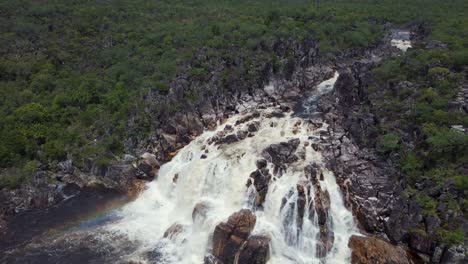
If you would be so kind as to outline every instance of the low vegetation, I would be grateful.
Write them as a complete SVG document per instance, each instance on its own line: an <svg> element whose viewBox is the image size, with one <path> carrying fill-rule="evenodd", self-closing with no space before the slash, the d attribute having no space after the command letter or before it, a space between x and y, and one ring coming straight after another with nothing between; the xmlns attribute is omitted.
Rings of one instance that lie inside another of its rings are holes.
<svg viewBox="0 0 468 264"><path fill-rule="evenodd" d="M408 192L415 195L426 215L442 216L452 212L438 231L439 239L447 243L461 243L464 239L463 231L458 228L459 220L467 215L467 191L468 135L455 128L468 126L468 117L464 113L454 110L451 104L466 81L466 66L468 62L468 3L461 0L441 1L437 0L393 1L388 0L322 1L216 1L212 0L168 1L121 0L111 1L54 1L6 0L0 3L0 166L0 187L14 188L29 180L34 171L47 168L70 157L76 166L83 166L86 157L104 165L123 153L123 141L130 129L144 135L152 129L144 112L146 94L151 93L166 96L172 79L180 72L188 73L190 78L201 79L210 73L209 61L242 59L232 72L225 72L218 88L223 89L228 78L256 80L261 73L258 60L269 61L274 65L285 63L272 52L259 46L269 47L277 38L302 39L310 37L319 42L321 53L339 54L350 49L361 49L378 44L384 34L385 24L408 27L417 23L429 29L427 40L436 40L446 44L436 48L415 47L402 56L386 61L372 72L377 84L368 90L379 115L379 139L374 146L383 158L391 158L399 165L409 184ZM199 58L196 65L186 64L199 49L205 49L206 58ZM127 127L129 115L136 119L136 127ZM438 209L441 200L449 209ZM432 185L431 192L420 184ZM196 100L188 90L187 99ZM451 193L442 198L441 193Z"/></svg>

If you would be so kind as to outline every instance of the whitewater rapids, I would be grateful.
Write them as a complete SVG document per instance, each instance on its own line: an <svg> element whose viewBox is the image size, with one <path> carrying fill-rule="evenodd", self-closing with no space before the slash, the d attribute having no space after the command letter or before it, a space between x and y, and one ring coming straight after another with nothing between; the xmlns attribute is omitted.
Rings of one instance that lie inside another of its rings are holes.
<svg viewBox="0 0 468 264"><path fill-rule="evenodd" d="M144 252L158 250L158 263L178 263L187 264L202 263L211 245L211 236L216 225L224 221L233 213L243 208L249 208L249 193L246 183L251 172L256 170L256 160L262 158L261 151L273 144L287 141L291 139L299 139L300 143L296 154L302 158L288 166L285 173L280 177L275 177L270 183L263 210L255 211L257 219L253 233L271 236L270 251L271 257L268 264L349 263L350 251L347 245L350 236L357 233L351 212L346 209L333 173L322 167L324 178L320 183L322 190L329 192L331 201L329 219L335 237L332 249L325 258L320 259L316 255L316 245L318 240L319 226L315 217L312 221L308 219L308 209L306 209L303 226L293 243L289 243L291 234L297 234L293 220L287 219L288 215L281 207L283 197L287 196L290 190L294 190L293 199L297 196L296 184L305 179L304 167L312 163L322 164L322 156L311 147L314 137L319 137L320 130L326 130L327 124L318 129L299 117L288 114L283 117L271 117L268 113L276 109L266 109L261 111L261 115L253 120L259 122L259 130L249 137L231 144L208 144L209 139L227 126L232 126L234 131L245 130L248 122L235 125L242 118L242 114L231 117L214 131L206 131L177 153L173 159L161 167L157 179L147 185L147 189L133 202L127 205L119 211L119 220L108 225L105 229L111 233L124 236L139 245L139 250L124 258L145 263ZM195 205L201 202L209 205L209 210L205 221L192 221L192 212ZM315 97L332 89L338 75L319 85L312 97ZM164 233L174 222L184 226L181 233L171 238L163 238ZM271 163L268 168L273 171ZM288 226L283 224L286 219ZM174 181L176 174L178 179Z"/></svg>

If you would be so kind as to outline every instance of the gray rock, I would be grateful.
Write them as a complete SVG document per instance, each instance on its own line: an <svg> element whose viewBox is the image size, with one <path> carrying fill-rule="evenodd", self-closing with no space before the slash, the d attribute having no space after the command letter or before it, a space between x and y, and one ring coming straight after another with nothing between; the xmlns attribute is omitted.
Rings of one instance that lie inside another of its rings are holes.
<svg viewBox="0 0 468 264"><path fill-rule="evenodd" d="M124 154L122 159L123 161L123 162L127 163L131 163L136 161L137 159L136 157L129 154Z"/></svg>
<svg viewBox="0 0 468 264"><path fill-rule="evenodd" d="M68 159L68 160L61 162L58 163L58 168L59 166L60 171L66 174L73 174L75 169L73 165L72 160Z"/></svg>
<svg viewBox="0 0 468 264"><path fill-rule="evenodd" d="M457 246L453 246L445 250L441 258L440 263L443 264L464 264L468 263L468 257L467 253L468 253L467 249L461 245Z"/></svg>

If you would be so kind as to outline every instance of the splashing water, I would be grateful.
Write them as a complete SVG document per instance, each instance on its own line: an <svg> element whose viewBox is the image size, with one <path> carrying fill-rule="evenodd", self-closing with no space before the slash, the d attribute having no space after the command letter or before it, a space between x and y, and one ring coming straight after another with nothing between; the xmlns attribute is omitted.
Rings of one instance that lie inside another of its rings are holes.
<svg viewBox="0 0 468 264"><path fill-rule="evenodd" d="M410 32L406 30L393 30L392 33L391 45L399 49L404 52L406 52L408 49L409 48L413 47L412 46L410 38Z"/></svg>
<svg viewBox="0 0 468 264"><path fill-rule="evenodd" d="M202 263L211 243L211 235L216 225L225 220L233 213L242 208L251 208L251 201L255 194L255 189L246 187L246 182L251 172L256 170L255 161L259 159L263 150L272 144L283 142L293 139L300 139L300 144L296 151L301 158L288 166L282 177L275 177L270 183L263 210L255 211L257 219L253 234L265 234L271 237L271 256L269 263L274 264L297 263L347 263L350 253L347 245L349 237L356 231L351 213L345 208L338 185L333 174L322 167L324 177L320 182L321 188L329 192L331 201L329 215L330 226L335 238L332 249L325 258L319 259L316 252L319 229L316 217L309 220L309 205L313 201L314 191L308 197L301 230L297 228L297 196L296 183L305 180L304 168L312 163L321 165L322 157L320 153L315 151L309 144L322 130L326 130L326 123L318 130L299 117L294 117L290 114L281 118L269 117L267 108L261 115L251 121L259 121L259 129L252 135L235 143L218 145L207 143L209 139L229 125L233 127L235 131L246 130L248 123L235 124L243 115L234 116L216 130L205 132L185 147L169 162L162 166L159 172L158 179L148 184L147 190L142 193L138 199L126 206L119 212L121 219L104 227L108 232L125 236L139 245L139 249L126 258L141 261L142 253L157 249L159 253L158 263ZM205 220L192 219L193 208L201 202L208 207ZM315 96L329 91L338 77L336 73L333 78L321 84ZM164 232L175 223L180 224L180 233L168 238L163 238ZM291 205L282 207L283 197L289 197L287 203ZM174 183L174 175L178 175L178 180ZM274 168L269 164L270 172Z"/></svg>

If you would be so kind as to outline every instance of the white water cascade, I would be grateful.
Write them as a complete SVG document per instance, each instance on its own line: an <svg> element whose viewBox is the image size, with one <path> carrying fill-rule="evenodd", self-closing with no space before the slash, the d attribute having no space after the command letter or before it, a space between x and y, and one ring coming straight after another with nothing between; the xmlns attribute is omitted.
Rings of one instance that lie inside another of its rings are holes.
<svg viewBox="0 0 468 264"><path fill-rule="evenodd" d="M326 130L326 123L319 130L303 119L290 114L277 118L267 114L275 109L260 110L261 115L248 122L258 121L259 126L257 131L244 139L231 144L208 144L208 140L228 125L234 127L234 132L246 129L247 123L235 124L244 116L241 114L231 117L215 131L206 131L177 153L173 159L161 167L157 180L149 183L146 190L133 202L121 209L119 221L108 224L106 229L112 233L125 236L140 245L139 250L130 256L124 256L130 260L144 262L140 253L157 249L160 255L158 263L168 263L197 264L202 263L211 243L211 235L217 224L224 221L233 213L243 208L249 208L249 193L246 183L251 172L256 170L256 162L261 156L262 150L273 144L295 139L301 140L295 154L302 158L288 165L284 174L280 177L274 176L269 186L263 210L255 211L257 219L253 234L265 234L271 237L269 264L305 263L349 263L350 251L347 245L350 236L357 232L351 212L346 209L333 173L322 167L324 178L320 181L321 189L329 191L331 201L329 217L334 237L333 247L326 257L321 259L317 257L316 251L319 229L316 218L309 221L307 205L301 232L297 232L294 222L287 212L288 205L282 208L283 197L289 197L287 202L294 202L297 195L296 184L305 180L304 168L312 163L321 164L323 157L310 146L314 137L318 137L321 130ZM192 212L195 205L200 202L210 205L205 221L192 221ZM184 227L180 233L171 238L163 238L164 232L176 222ZM319 93L328 92L337 78L337 73L333 79L324 82L318 88ZM174 175L178 175L178 180L174 182ZM312 198L315 191L311 188ZM273 171L271 163L268 168Z"/></svg>

